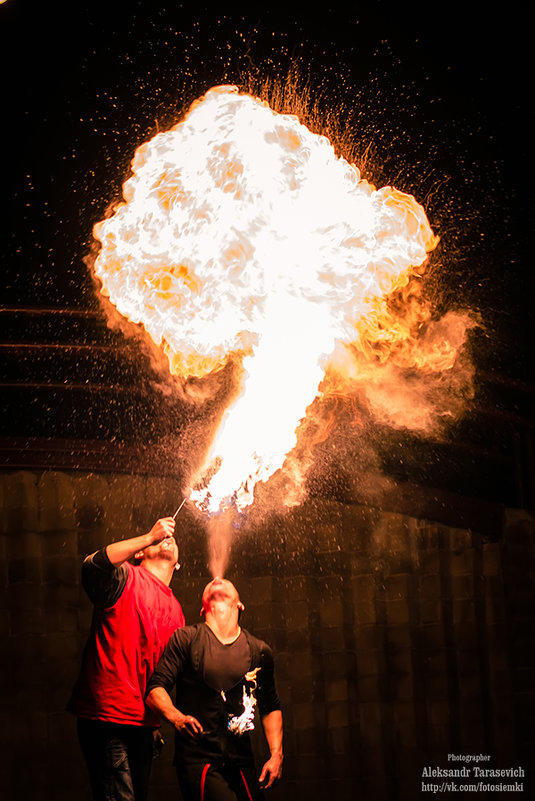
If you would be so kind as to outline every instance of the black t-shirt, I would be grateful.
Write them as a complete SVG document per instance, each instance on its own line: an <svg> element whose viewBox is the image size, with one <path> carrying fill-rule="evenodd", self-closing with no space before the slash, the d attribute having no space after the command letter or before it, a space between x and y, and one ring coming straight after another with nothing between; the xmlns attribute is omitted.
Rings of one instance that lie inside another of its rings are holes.
<svg viewBox="0 0 535 801"><path fill-rule="evenodd" d="M249 645L242 630L235 641L229 644L222 644L207 625L207 635L205 643L203 662L203 674L206 684L219 692L227 692L239 682L248 671L251 658Z"/></svg>
<svg viewBox="0 0 535 801"><path fill-rule="evenodd" d="M203 735L195 738L175 732L175 761L177 765L209 762L216 764L250 765L253 759L249 731L237 735L228 728L229 719L244 713L243 692L253 686L244 675L258 668L255 679L258 710L261 717L281 708L275 687L273 656L269 645L244 630L235 642L228 646L221 645L206 623L179 628L171 637L147 688L147 693L158 686L170 693L175 690L175 705L183 714L196 716L203 729Z"/></svg>

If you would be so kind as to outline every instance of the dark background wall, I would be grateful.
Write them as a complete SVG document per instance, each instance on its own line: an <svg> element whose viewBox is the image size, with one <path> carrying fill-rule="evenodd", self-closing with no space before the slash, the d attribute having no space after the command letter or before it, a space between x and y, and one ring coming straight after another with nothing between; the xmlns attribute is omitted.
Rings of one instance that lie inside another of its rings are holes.
<svg viewBox="0 0 535 801"><path fill-rule="evenodd" d="M494 768L523 767L525 792L510 797L527 798L534 742L533 727L535 672L533 583L535 526L529 512L508 511L502 539L487 541L479 533L347 503L315 500L235 536L228 576L236 582L246 606L244 625L271 643L275 650L278 686L285 715L285 773L283 783L270 795L274 799L414 799L422 796L423 767L448 767L448 754L488 754ZM178 490L174 480L104 474L17 471L1 473L1 588L2 700L2 798L36 800L89 799L85 770L76 740L74 720L64 711L89 627L91 608L78 581L82 556L114 539L145 531L154 519L175 509ZM200 593L207 579L205 533L185 507L178 521L182 568L172 583L190 623L198 619ZM154 764L151 800L164 801L178 798L169 746Z"/></svg>

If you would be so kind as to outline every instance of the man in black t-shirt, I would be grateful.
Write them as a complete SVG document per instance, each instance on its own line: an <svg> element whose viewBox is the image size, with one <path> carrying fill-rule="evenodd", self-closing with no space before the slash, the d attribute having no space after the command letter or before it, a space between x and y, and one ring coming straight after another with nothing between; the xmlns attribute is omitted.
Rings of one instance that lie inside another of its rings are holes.
<svg viewBox="0 0 535 801"><path fill-rule="evenodd" d="M185 801L254 801L262 798L261 787L269 788L282 774L282 715L274 681L274 666L272 652L267 644L239 627L239 616L244 607L234 586L230 581L216 578L205 587L202 600L205 623L178 629L172 636L148 685L146 703L175 726L175 761L179 782ZM254 726L254 712L257 705L271 755L257 781L249 733ZM169 694L176 687L175 705Z"/></svg>

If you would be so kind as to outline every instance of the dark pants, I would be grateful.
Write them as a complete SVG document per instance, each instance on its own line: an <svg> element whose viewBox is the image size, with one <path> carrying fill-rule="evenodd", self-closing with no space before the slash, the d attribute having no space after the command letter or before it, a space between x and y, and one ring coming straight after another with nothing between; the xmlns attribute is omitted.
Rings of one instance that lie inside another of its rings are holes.
<svg viewBox="0 0 535 801"><path fill-rule="evenodd" d="M182 765L177 765L177 775L184 801L263 801L264 796L259 787L254 766L248 767L235 767L211 765L209 762L204 764Z"/></svg>
<svg viewBox="0 0 535 801"><path fill-rule="evenodd" d="M153 730L147 727L117 724L96 720L78 719L78 738L88 768L94 801L147 801L148 783L153 753Z"/></svg>

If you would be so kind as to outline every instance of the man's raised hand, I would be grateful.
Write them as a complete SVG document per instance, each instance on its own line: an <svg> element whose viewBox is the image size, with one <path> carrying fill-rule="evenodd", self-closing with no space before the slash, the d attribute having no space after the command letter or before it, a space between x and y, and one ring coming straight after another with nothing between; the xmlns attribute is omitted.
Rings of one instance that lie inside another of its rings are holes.
<svg viewBox="0 0 535 801"><path fill-rule="evenodd" d="M173 517L167 517L157 520L149 533L152 537L152 544L156 544L169 537L173 537L176 524Z"/></svg>

